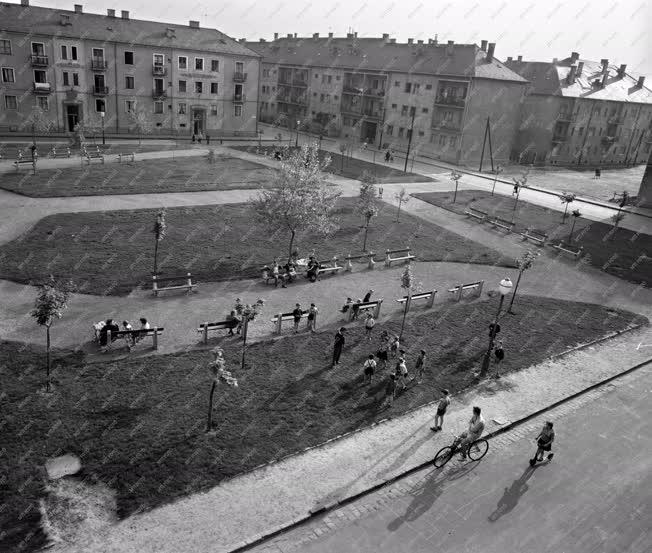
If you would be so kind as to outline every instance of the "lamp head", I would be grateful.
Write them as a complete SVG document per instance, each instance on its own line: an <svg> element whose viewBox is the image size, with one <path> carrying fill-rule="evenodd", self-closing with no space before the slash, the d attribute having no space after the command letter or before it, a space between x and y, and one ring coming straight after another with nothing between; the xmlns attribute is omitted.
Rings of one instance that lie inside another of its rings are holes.
<svg viewBox="0 0 652 553"><path fill-rule="evenodd" d="M499 284L499 290L502 296L504 296L510 293L512 289L513 285L510 279L508 278L504 278Z"/></svg>

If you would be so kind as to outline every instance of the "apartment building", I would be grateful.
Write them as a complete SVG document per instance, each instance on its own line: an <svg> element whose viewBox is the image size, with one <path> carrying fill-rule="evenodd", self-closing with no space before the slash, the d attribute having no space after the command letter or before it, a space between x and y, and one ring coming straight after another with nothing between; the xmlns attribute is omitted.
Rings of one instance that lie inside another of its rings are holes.
<svg viewBox="0 0 652 553"><path fill-rule="evenodd" d="M512 152L526 81L495 58L495 45L483 40L480 47L473 44L441 44L435 39L398 43L386 34L381 38L359 38L356 33L350 33L344 38L338 38L329 33L328 37L299 37L295 34L269 42L263 41L245 43L263 57L259 116L263 121L276 122L294 129L298 125L319 132L404 151L411 138L411 150L425 156L461 163L477 162L485 145L488 159L489 148L484 136L489 119L494 160L507 160Z"/></svg>
<svg viewBox="0 0 652 553"><path fill-rule="evenodd" d="M574 52L568 58L546 62L523 61L522 56L507 58L506 66L529 81L523 103L514 159L530 162L572 165L611 165L644 163L652 149L652 91L644 85L644 77L634 78L627 73L625 64L618 66L610 65L607 58L599 62L581 59L578 53Z"/></svg>
<svg viewBox="0 0 652 553"><path fill-rule="evenodd" d="M198 21L190 21L188 26L131 19L129 11L108 10L106 15L84 13L82 5L75 5L73 11L29 6L29 0L22 0L21 4L0 3L0 132L28 131L35 106L40 107L51 124L51 132L71 132L79 121L95 128L103 127L107 133L130 133L140 120L148 123L153 133L163 135L255 135L258 99L260 59L258 54L217 30L201 28Z"/></svg>

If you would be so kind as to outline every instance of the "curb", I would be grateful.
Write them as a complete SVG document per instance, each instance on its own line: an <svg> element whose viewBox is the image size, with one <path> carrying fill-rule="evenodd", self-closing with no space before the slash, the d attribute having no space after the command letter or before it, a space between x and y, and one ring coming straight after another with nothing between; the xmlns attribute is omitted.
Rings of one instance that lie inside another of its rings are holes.
<svg viewBox="0 0 652 553"><path fill-rule="evenodd" d="M322 505L310 510L307 515L298 517L262 535L256 535L250 540L240 543L233 549L229 549L227 553L239 553L247 551L263 542L289 531L301 525L318 516L350 503L394 483L399 480L430 465L429 461L408 469L387 480L378 483L369 488L351 496ZM491 439L509 431L548 411L604 385L612 381L627 375L651 363L652 357L617 374L598 382L527 415L520 419L513 421L490 433L482 436L486 439ZM543 362L556 359L610 339L645 326L650 323L634 324L620 331L616 331L607 335L546 358ZM271 465L300 454L373 427L398 417L392 417L375 422L368 426L332 438L322 443L288 455L280 459L266 463L247 472ZM438 403L434 401L409 410L399 416L403 417L421 408ZM246 474L242 473L231 478Z"/></svg>

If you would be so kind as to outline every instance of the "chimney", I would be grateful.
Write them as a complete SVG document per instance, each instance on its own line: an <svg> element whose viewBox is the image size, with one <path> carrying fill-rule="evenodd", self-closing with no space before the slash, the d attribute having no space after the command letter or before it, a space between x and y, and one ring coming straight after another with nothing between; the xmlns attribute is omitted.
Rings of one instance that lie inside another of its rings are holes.
<svg viewBox="0 0 652 553"><path fill-rule="evenodd" d="M428 40L428 44L430 45L434 42L433 41L430 37Z"/></svg>
<svg viewBox="0 0 652 553"><path fill-rule="evenodd" d="M570 65L570 70L567 76L567 81L568 85L576 83L575 82L577 67L575 65Z"/></svg>
<svg viewBox="0 0 652 553"><path fill-rule="evenodd" d="M488 45L486 57L486 61L489 62L493 61L496 43L489 43Z"/></svg>
<svg viewBox="0 0 652 553"><path fill-rule="evenodd" d="M452 56L454 52L454 41L452 40L450 40L447 42L446 53L448 56Z"/></svg>
<svg viewBox="0 0 652 553"><path fill-rule="evenodd" d="M259 42L262 43L266 43L266 39L264 38L259 38Z"/></svg>
<svg viewBox="0 0 652 553"><path fill-rule="evenodd" d="M606 85L606 84L608 77L608 72L605 71L603 74L602 79L600 84L603 89Z"/></svg>
<svg viewBox="0 0 652 553"><path fill-rule="evenodd" d="M557 64L558 62L558 58L554 57L556 58L553 58L552 63L553 64Z"/></svg>
<svg viewBox="0 0 652 553"><path fill-rule="evenodd" d="M581 76L582 74L584 63L585 62L579 62L576 73L576 78Z"/></svg>
<svg viewBox="0 0 652 553"><path fill-rule="evenodd" d="M618 70L618 74L620 78L623 78L625 75L625 73L627 65L625 64L621 64Z"/></svg>
<svg viewBox="0 0 652 553"><path fill-rule="evenodd" d="M408 38L407 43L409 44L413 44L414 40L413 38Z"/></svg>
<svg viewBox="0 0 652 553"><path fill-rule="evenodd" d="M571 55L570 61L571 65L575 64L578 61L579 57L579 53L575 52L572 52Z"/></svg>
<svg viewBox="0 0 652 553"><path fill-rule="evenodd" d="M279 34L280 33L276 32L274 34L274 40L278 40Z"/></svg>
<svg viewBox="0 0 652 553"><path fill-rule="evenodd" d="M298 36L297 32L296 34L295 32L293 38L297 38Z"/></svg>
<svg viewBox="0 0 652 553"><path fill-rule="evenodd" d="M508 56L507 59L507 63L511 62L513 61L513 57L512 56Z"/></svg>
<svg viewBox="0 0 652 553"><path fill-rule="evenodd" d="M29 0L21 0L21 6L28 7L29 5Z"/></svg>
<svg viewBox="0 0 652 553"><path fill-rule="evenodd" d="M287 38L293 38L293 37L292 33L288 33L287 36Z"/></svg>
<svg viewBox="0 0 652 553"><path fill-rule="evenodd" d="M84 13L83 12L83 5L76 4L75 3L74 8L75 13L80 14Z"/></svg>
<svg viewBox="0 0 652 553"><path fill-rule="evenodd" d="M200 26L199 21L191 20L189 22L189 26L190 28L199 29Z"/></svg>
<svg viewBox="0 0 652 553"><path fill-rule="evenodd" d="M608 59L601 59L602 71L603 73L607 71L608 65Z"/></svg>
<svg viewBox="0 0 652 553"><path fill-rule="evenodd" d="M319 37L319 33L313 33L313 39L318 39Z"/></svg>
<svg viewBox="0 0 652 553"><path fill-rule="evenodd" d="M396 38L392 38L388 41L392 44L395 44L396 42Z"/></svg>
<svg viewBox="0 0 652 553"><path fill-rule="evenodd" d="M450 45L454 45L454 41L452 40L448 40L447 43L450 47Z"/></svg>
<svg viewBox="0 0 652 553"><path fill-rule="evenodd" d="M637 88L643 88L645 79L645 76L639 76L637 83Z"/></svg>
<svg viewBox="0 0 652 553"><path fill-rule="evenodd" d="M166 38L170 39L175 38L176 38L176 30L173 28L170 27L166 28Z"/></svg>
<svg viewBox="0 0 652 553"><path fill-rule="evenodd" d="M355 37L354 36L353 33L347 33L346 37L347 39L351 39Z"/></svg>
<svg viewBox="0 0 652 553"><path fill-rule="evenodd" d="M417 40L417 44L422 45L424 44L424 41L422 40Z"/></svg>
<svg viewBox="0 0 652 553"><path fill-rule="evenodd" d="M383 33L382 38L385 40L389 39L389 34L385 33Z"/></svg>
<svg viewBox="0 0 652 553"><path fill-rule="evenodd" d="M121 12L121 18L127 20L129 19L129 11L123 10Z"/></svg>
<svg viewBox="0 0 652 553"><path fill-rule="evenodd" d="M488 41L486 40L482 40L481 42L481 46L480 48L481 50L486 52L487 48Z"/></svg>
<svg viewBox="0 0 652 553"><path fill-rule="evenodd" d="M328 38L333 38L333 33L331 32L328 33Z"/></svg>
<svg viewBox="0 0 652 553"><path fill-rule="evenodd" d="M357 32L354 32L354 38L357 38L358 34Z"/></svg>
<svg viewBox="0 0 652 553"><path fill-rule="evenodd" d="M246 38L240 38L239 41L240 43L244 43L246 42Z"/></svg>
<svg viewBox="0 0 652 553"><path fill-rule="evenodd" d="M523 55L518 55L517 58L517 62L521 62L523 61L522 56Z"/></svg>
<svg viewBox="0 0 652 553"><path fill-rule="evenodd" d="M107 9L107 16L113 18L115 17L115 9Z"/></svg>

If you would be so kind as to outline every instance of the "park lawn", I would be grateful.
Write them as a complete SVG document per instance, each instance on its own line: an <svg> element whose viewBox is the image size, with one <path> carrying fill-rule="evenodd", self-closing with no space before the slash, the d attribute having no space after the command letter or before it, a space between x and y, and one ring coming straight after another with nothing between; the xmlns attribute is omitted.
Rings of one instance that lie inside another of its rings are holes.
<svg viewBox="0 0 652 553"><path fill-rule="evenodd" d="M184 192L261 188L271 183L275 170L256 163L229 156L217 156L217 161L211 165L204 156L144 160L119 164L112 161L105 163L55 169L38 170L35 176L29 171L5 173L0 176L0 187L13 192L32 197L67 197L74 196Z"/></svg>
<svg viewBox="0 0 652 553"><path fill-rule="evenodd" d="M581 246L585 262L616 276L635 283L643 283L648 286L652 285L652 258L641 258L645 254L652 255L652 236L621 228L613 235L613 225L588 220L580 217L575 224L571 246L575 248ZM417 193L412 195L424 201L462 215L469 206L512 221L514 197L496 195L492 197L490 192L475 190L458 190L456 203L452 204L453 192L433 193ZM566 220L562 225L562 213L519 200L517 205L514 231L522 232L529 227L550 234L549 244L563 242L568 245L573 216L569 214L577 207L574 203L569 204Z"/></svg>
<svg viewBox="0 0 652 553"><path fill-rule="evenodd" d="M372 386L361 384L362 361L377 348L364 338L362 324L350 326L340 367L329 369L334 329L249 345L247 358L250 365L244 372L239 369L239 341L225 347L227 366L239 380L239 388L217 387L214 412L217 433L211 436L204 433L210 381L207 352L190 352L88 365L79 356L55 360L55 392L50 400L37 392L44 380L43 355L36 347L4 342L0 350L0 374L3 384L0 406L4 415L0 470L6 476L0 483L6 508L0 511L0 527L7 529L3 539L17 542L35 529L39 518L37 502L43 493L39 471L47 458L71 452L81 458L84 478L105 484L117 494L118 515L122 517L209 488L228 478L385 418L396 416L437 399L445 387L454 394L476 383L472 371L478 367L487 343L487 325L497 301L496 297L483 302L463 303L408 316L404 338L408 367L413 368L419 348L428 351L428 369L421 384L399 394L391 409L380 408L388 370L380 370ZM525 296L517 298L517 315L504 317L500 336L507 352L500 370L504 374L539 363L549 356L633 324L646 322L645 317L596 305ZM377 325L374 332L399 332L399 318Z"/></svg>
<svg viewBox="0 0 652 553"><path fill-rule="evenodd" d="M436 182L433 178L409 172L402 171L383 164L383 153L377 153L377 164L323 150L319 150L321 160L328 154L331 158L331 163L326 171L346 178L359 179L365 169L375 176L378 183L402 183L425 182ZM272 145L259 146L255 145L248 146L230 146L234 149L251 153L272 157L276 151L284 152L288 150L287 146L283 148ZM288 149L294 151L295 146Z"/></svg>
<svg viewBox="0 0 652 553"><path fill-rule="evenodd" d="M107 295L127 295L137 286L151 284L154 243L152 231L157 209L77 213L61 213L43 218L26 234L0 247L0 278L31 284L42 282L48 275L73 280L80 293ZM274 257L288 258L289 233L279 232L273 234L254 220L251 209L245 204L225 204L221 205L171 208L166 211L167 234L159 246L159 273L172 276L191 272L198 282L259 277L262 266L273 261ZM418 260L487 264L514 267L515 261L491 249L403 212L400 223L395 223L395 208L382 202L380 213L371 223L367 247L379 253L377 259L382 259L384 250L411 246ZM358 253L362 246L362 218L354 213L356 198L342 198L336 211L340 229L328 237L306 233L296 236L295 245L302 257L314 249L321 260Z"/></svg>

